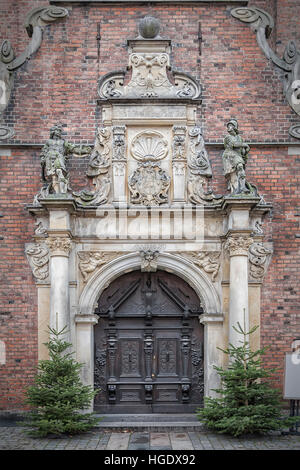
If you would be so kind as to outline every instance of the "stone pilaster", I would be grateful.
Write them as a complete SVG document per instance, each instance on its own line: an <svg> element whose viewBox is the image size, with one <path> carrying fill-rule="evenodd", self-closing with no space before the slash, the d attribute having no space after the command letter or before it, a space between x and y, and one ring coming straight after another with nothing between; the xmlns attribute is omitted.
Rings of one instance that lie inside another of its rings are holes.
<svg viewBox="0 0 300 470"><path fill-rule="evenodd" d="M50 327L60 330L65 326L69 327L69 256L72 244L70 238L64 234L59 236L50 236L46 242L49 248L50 254L50 281L51 285L50 292Z"/></svg>
<svg viewBox="0 0 300 470"><path fill-rule="evenodd" d="M229 343L239 347L242 337L233 328L239 322L244 329L248 331L249 329L249 317L248 284L248 250L254 240L248 234L244 233L243 235L235 234L235 236L230 235L227 239L224 248L228 251L230 258L230 283L229 306Z"/></svg>
<svg viewBox="0 0 300 470"><path fill-rule="evenodd" d="M217 348L224 348L223 331L223 323L224 319L223 314L219 314L205 314L200 316L200 323L204 325L204 342L205 346L204 351L205 356L204 359L204 380L205 388L204 392L205 396L214 397L217 396L213 389L220 388L220 378L214 366L221 367L222 365L223 353Z"/></svg>
<svg viewBox="0 0 300 470"><path fill-rule="evenodd" d="M98 316L91 314L81 314L75 316L76 330L76 360L82 364L81 373L81 380L84 385L94 386L94 326L98 321ZM93 402L90 409L86 411L93 411Z"/></svg>

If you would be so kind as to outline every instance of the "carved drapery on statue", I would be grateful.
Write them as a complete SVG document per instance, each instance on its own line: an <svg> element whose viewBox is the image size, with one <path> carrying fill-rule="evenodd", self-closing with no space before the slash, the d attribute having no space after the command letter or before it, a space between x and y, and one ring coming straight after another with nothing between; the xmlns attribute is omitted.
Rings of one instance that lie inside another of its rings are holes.
<svg viewBox="0 0 300 470"><path fill-rule="evenodd" d="M39 193L35 196L34 202L37 206L39 203L39 199L47 198L53 194L58 195L66 195L71 192L69 177L69 173L67 167L67 163L70 156L72 154L84 155L90 152L90 147L75 145L65 140L62 136L62 126L59 124L55 124L50 130L50 137L45 144L42 149L40 157L42 172L42 179L44 183L42 188Z"/></svg>
<svg viewBox="0 0 300 470"><path fill-rule="evenodd" d="M225 149L222 156L223 160L224 175L228 183L228 189L231 193L231 195L247 195L258 196L256 187L247 181L245 171L250 149L249 145L245 143L239 133L238 124L234 118L227 122L227 130L228 132L224 139L224 147Z"/></svg>

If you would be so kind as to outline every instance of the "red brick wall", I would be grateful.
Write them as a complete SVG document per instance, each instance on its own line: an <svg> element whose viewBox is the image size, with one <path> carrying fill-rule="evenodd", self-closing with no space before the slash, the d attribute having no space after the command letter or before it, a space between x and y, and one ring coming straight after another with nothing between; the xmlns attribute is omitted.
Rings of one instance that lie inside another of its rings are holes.
<svg viewBox="0 0 300 470"><path fill-rule="evenodd" d="M162 26L161 35L172 40L172 63L174 67L192 74L201 81L203 88L203 104L198 115L207 142L222 142L226 121L231 117L237 117L243 137L251 141L267 141L296 142L288 133L288 129L297 119L284 98L280 73L267 60L257 44L255 34L250 27L230 16L232 6L207 4L197 5L125 5L121 6L73 5L68 4L69 18L46 28L41 47L34 57L17 71L12 98L4 118L15 130L14 143L42 143L48 138L50 127L58 121L63 122L69 140L93 143L96 127L101 125L101 114L97 103L97 79L108 72L126 68L127 62L126 39L137 37L137 21L148 13L160 18ZM16 408L21 406L23 389L32 379L37 361L37 309L36 290L30 269L24 255L24 244L30 241L33 233L33 220L23 207L32 201L40 186L39 148L13 148L11 157L3 155L1 161L2 191L0 197L4 218L0 219L4 240L0 241L1 293L0 337L7 341L7 365L0 366L1 408ZM252 146L247 171L248 179L257 185L265 200L273 204L272 216L266 219L266 240L274 241L274 254L264 284L262 298L262 343L271 347L266 357L266 364L280 367L276 383L281 386L284 352L289 351L293 337L300 336L299 317L297 302L299 298L299 240L294 237L300 233L299 221L295 215L299 211L299 181L297 186L300 156L288 155L287 146ZM290 38L300 40L300 0L256 1L248 3L264 8L275 17L275 29L270 42L282 54L283 47ZM23 51L28 39L23 27L24 14L35 6L46 5L44 1L14 1L0 0L0 11L3 15L0 27L0 37L10 39L17 54ZM226 189L222 172L221 147L208 147L214 173L214 189L216 193L225 193ZM75 189L86 185L85 171L86 161L74 158L71 164L71 185ZM97 63L97 22L101 24L100 63ZM203 34L202 55L198 54L198 20Z"/></svg>

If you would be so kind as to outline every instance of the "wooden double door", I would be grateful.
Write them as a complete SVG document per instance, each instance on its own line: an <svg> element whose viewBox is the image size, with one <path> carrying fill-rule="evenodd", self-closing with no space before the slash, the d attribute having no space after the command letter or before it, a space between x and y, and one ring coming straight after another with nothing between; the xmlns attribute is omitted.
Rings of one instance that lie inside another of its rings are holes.
<svg viewBox="0 0 300 470"><path fill-rule="evenodd" d="M152 273L135 271L117 278L101 295L96 312L99 316L99 321L95 328L95 388L100 389L95 398L95 410L99 412L115 413L192 412L203 403L203 328L199 321L199 316L202 312L199 299L193 290L186 282L174 275L163 271Z"/></svg>

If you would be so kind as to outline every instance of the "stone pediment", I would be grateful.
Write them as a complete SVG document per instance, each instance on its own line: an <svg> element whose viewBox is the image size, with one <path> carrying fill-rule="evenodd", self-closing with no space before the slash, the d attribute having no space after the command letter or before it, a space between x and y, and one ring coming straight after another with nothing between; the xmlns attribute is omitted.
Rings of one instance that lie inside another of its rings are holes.
<svg viewBox="0 0 300 470"><path fill-rule="evenodd" d="M201 87L199 82L190 75L172 68L170 61L171 44L170 40L159 37L159 22L154 18L146 17L140 23L138 38L127 41L129 54L127 71L123 70L108 73L100 79L98 89L100 100L110 100L117 101L143 99L166 99L182 101L183 100L199 100L201 96Z"/></svg>

